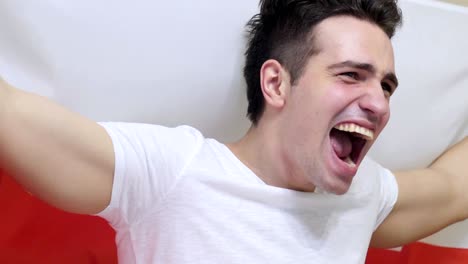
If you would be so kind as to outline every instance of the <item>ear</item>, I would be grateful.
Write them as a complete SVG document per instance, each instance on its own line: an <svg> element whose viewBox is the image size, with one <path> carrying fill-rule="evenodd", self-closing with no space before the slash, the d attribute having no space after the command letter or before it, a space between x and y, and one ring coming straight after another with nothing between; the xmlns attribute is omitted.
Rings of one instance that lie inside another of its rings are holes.
<svg viewBox="0 0 468 264"><path fill-rule="evenodd" d="M284 105L290 88L289 75L287 72L277 60L270 59L265 62L262 66L260 73L261 89L267 105L272 106L276 108L282 108Z"/></svg>

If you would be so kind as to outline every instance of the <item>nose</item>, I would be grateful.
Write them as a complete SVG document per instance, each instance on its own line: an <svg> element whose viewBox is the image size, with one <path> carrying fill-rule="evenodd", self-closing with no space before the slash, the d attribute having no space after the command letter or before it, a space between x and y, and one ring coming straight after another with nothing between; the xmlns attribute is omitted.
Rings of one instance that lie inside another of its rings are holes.
<svg viewBox="0 0 468 264"><path fill-rule="evenodd" d="M379 119L389 114L390 109L389 108L389 101L382 89L380 82L371 86L366 89L365 94L361 98L359 102L360 108L365 111L369 114Z"/></svg>

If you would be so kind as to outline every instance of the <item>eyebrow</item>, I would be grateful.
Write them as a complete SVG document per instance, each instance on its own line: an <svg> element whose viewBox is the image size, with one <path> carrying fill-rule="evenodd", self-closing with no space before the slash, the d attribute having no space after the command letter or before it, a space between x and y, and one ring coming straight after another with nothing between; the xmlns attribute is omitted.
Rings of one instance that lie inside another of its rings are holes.
<svg viewBox="0 0 468 264"><path fill-rule="evenodd" d="M376 69L374 65L367 63L358 62L349 60L346 61L334 64L328 66L328 69L333 69L347 67L355 68L363 70L368 72L372 74L376 74ZM391 72L389 72L385 74L384 79L386 79L392 82L393 82L396 88L399 84L398 78L396 77L395 73Z"/></svg>

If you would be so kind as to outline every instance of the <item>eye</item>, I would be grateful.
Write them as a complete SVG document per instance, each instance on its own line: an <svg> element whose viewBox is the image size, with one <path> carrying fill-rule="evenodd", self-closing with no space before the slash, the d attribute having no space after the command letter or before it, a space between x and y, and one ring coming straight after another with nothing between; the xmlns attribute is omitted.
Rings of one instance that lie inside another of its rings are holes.
<svg viewBox="0 0 468 264"><path fill-rule="evenodd" d="M388 98L393 94L393 90L394 90L390 84L384 82L382 83L381 84L382 90L383 90L386 97Z"/></svg>
<svg viewBox="0 0 468 264"><path fill-rule="evenodd" d="M340 76L343 76L347 78L355 80L359 80L359 74L356 72L343 72L345 73L341 73Z"/></svg>

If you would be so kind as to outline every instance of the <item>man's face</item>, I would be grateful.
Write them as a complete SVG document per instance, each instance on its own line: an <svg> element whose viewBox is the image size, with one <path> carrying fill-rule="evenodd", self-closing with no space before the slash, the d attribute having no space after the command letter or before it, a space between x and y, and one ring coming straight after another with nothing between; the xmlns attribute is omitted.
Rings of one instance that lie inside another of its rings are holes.
<svg viewBox="0 0 468 264"><path fill-rule="evenodd" d="M394 72L394 61L392 45L387 35L377 26L366 21L347 16L327 18L314 29L314 43L319 50L317 54L312 56L305 68L301 77L290 90L284 110L283 121L281 129L285 138L283 142L284 158L293 178L300 179L298 186L314 186L335 194L342 194L347 191L362 159L389 120L389 98L398 84Z"/></svg>

